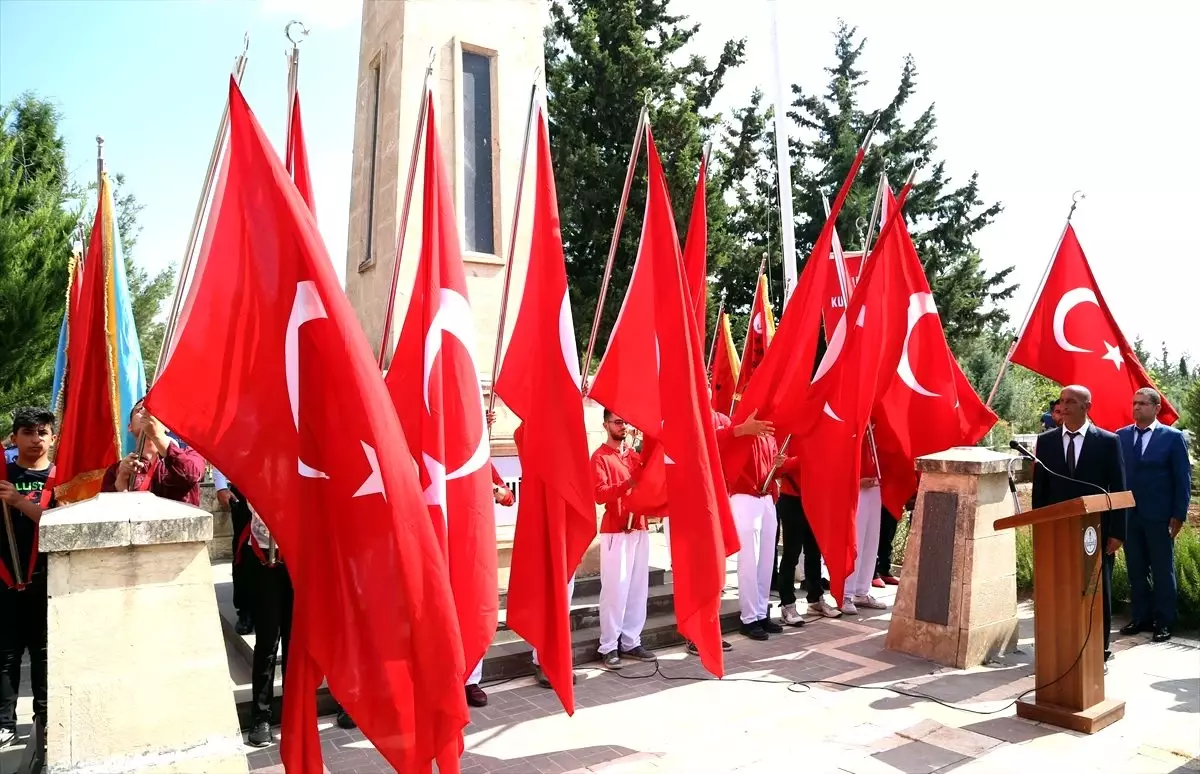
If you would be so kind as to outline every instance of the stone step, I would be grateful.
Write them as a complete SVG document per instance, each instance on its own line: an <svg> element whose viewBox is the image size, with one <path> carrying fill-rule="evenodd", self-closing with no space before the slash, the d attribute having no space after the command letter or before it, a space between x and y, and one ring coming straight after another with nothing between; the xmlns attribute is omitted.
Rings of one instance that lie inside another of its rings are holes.
<svg viewBox="0 0 1200 774"><path fill-rule="evenodd" d="M574 631L599 625L599 582L593 583L577 583L570 609L570 629ZM674 607L673 585L665 582L668 575L664 570L652 570L651 583L647 599L647 618L666 613L673 613ZM506 631L507 595L502 595L499 616L499 631ZM581 594L581 588L586 592Z"/></svg>
<svg viewBox="0 0 1200 774"><path fill-rule="evenodd" d="M599 575L595 575L587 577L577 577L574 589L574 600L594 597L598 599L601 584ZM660 587L670 582L670 572L661 568L651 567L649 571L649 587L652 591L655 587ZM501 610L507 609L508 599L507 582L500 593L499 604Z"/></svg>

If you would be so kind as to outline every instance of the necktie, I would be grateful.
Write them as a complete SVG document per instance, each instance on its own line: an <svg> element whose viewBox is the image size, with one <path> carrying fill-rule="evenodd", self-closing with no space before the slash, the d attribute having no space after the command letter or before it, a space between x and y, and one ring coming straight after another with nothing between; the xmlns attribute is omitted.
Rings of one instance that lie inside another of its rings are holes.
<svg viewBox="0 0 1200 774"><path fill-rule="evenodd" d="M1068 442L1066 450L1066 467L1068 476L1074 477L1076 466L1076 443L1080 434L1077 432L1068 432Z"/></svg>
<svg viewBox="0 0 1200 774"><path fill-rule="evenodd" d="M1144 442L1145 434L1149 432L1149 428L1139 428L1136 430L1135 453L1136 459L1140 460L1143 454L1144 448Z"/></svg>

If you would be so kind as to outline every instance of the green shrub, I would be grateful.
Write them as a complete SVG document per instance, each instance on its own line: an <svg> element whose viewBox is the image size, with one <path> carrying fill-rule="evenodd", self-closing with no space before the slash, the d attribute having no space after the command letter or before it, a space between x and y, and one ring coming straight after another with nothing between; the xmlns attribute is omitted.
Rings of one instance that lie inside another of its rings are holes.
<svg viewBox="0 0 1200 774"><path fill-rule="evenodd" d="M898 522L895 536L893 542L893 555L892 564L901 567L904 563L907 541L910 533L911 519L906 511L906 516L901 518Z"/></svg>
<svg viewBox="0 0 1200 774"><path fill-rule="evenodd" d="M1019 592L1031 592L1033 588L1033 551L1031 527L1017 527L1015 536L1016 544L1016 576L1017 588Z"/></svg>
<svg viewBox="0 0 1200 774"><path fill-rule="evenodd" d="M1175 567L1178 595L1176 628L1190 632L1200 630L1200 537L1195 529L1185 528L1175 540ZM1131 594L1124 550L1117 554L1114 566L1112 585L1112 597L1118 607L1128 606Z"/></svg>

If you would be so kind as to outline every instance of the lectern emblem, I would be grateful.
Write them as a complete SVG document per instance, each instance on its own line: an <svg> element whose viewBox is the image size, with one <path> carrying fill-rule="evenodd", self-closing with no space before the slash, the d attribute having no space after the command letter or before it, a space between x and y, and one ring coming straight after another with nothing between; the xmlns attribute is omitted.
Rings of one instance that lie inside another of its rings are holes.
<svg viewBox="0 0 1200 774"><path fill-rule="evenodd" d="M1085 529L1083 539L1083 543L1085 551L1088 556L1094 556L1098 548L1098 537L1096 529L1090 526Z"/></svg>

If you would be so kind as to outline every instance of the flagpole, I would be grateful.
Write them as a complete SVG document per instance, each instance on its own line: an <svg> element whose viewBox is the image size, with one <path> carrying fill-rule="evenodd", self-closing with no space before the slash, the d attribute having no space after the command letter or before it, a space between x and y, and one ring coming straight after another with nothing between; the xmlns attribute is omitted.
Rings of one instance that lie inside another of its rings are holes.
<svg viewBox="0 0 1200 774"><path fill-rule="evenodd" d="M771 51L774 79L774 132L781 228L784 287L783 304L786 304L797 283L798 273L794 228L794 217L790 171L790 156L787 131L787 105L785 101L781 49L778 0L773 0L769 3L771 11L770 23Z"/></svg>
<svg viewBox="0 0 1200 774"><path fill-rule="evenodd" d="M512 276L512 266L514 258L527 162L527 154L533 129L539 109L537 98L541 70L540 66L536 68L530 94L530 102L519 164L515 199L508 252L505 264L501 302L491 375L489 386L488 411L489 415L494 411L495 401L495 383L501 361L503 337L505 328ZM487 423L489 438L491 433L491 424Z"/></svg>
<svg viewBox="0 0 1200 774"><path fill-rule="evenodd" d="M717 339L720 334L720 320L723 313L726 300L726 289L722 288L721 293L721 297L715 324L713 338L711 343L706 365L706 370L711 379L712 366L715 354Z"/></svg>
<svg viewBox="0 0 1200 774"><path fill-rule="evenodd" d="M744 365L748 352L749 338L752 332L754 309L754 301L757 297L759 288L768 263L768 254L764 250L760 263L760 267L756 278L754 295L752 299L751 316L748 322L746 334L744 340L742 354L741 352L742 364ZM769 298L765 298L764 302L769 304ZM764 321L764 331L765 329L765 319Z"/></svg>
<svg viewBox="0 0 1200 774"><path fill-rule="evenodd" d="M397 240L396 257L393 269L378 358L378 365L381 371L388 353L401 265L401 257L406 236L407 225L410 212L417 166L428 113L428 104L430 92L429 83L433 72L436 55L436 48L431 46L421 91L421 100L411 153L404 198L402 204Z"/></svg>
<svg viewBox="0 0 1200 774"><path fill-rule="evenodd" d="M154 381L161 375L174 334L189 274L193 263L197 240L207 207L220 157L220 152L224 144L229 118L229 103L227 98L224 106L208 164L200 197L197 203L184 257L177 280L174 297L157 358ZM235 60L233 71L235 82L240 85L247 63L247 55L249 44L248 32L244 37L244 48ZM144 444L139 443L139 454Z"/></svg>
<svg viewBox="0 0 1200 774"><path fill-rule="evenodd" d="M309 31L299 20L292 20L285 27L285 36L292 45L288 58L287 95L285 139L285 159L291 155L293 118L295 99L298 89L299 43L308 36ZM267 566L273 568L277 565L277 557L278 551L273 532L268 531ZM300 25L300 40L293 38L291 32L293 25ZM292 166L294 170L294 159ZM255 539L252 534L251 539Z"/></svg>
<svg viewBox="0 0 1200 774"><path fill-rule="evenodd" d="M648 124L648 98L643 104L638 117L633 143L627 167L626 175L604 273L595 311L582 371L582 380L581 389L582 393L586 398L588 391L589 369L593 354L596 337L611 276L626 207L634 176L643 138L643 130Z"/></svg>
<svg viewBox="0 0 1200 774"><path fill-rule="evenodd" d="M1056 257L1060 249L1071 220L1080 200L1087 197L1080 189L1072 194L1072 203L1062 231L1040 281L1024 316L1023 321L1016 335L1013 339L1002 363L985 405L990 409L1001 382L1006 372L1017 345L1024 333L1029 321L1036 303L1040 296Z"/></svg>
<svg viewBox="0 0 1200 774"><path fill-rule="evenodd" d="M853 291L849 286L849 276L836 228L834 223L833 232L833 251L836 269L844 304L843 319L848 328L850 324L845 316L849 314L850 300ZM867 440L878 479L882 479L876 442L873 430L873 425L869 419L866 431ZM830 204L828 199L822 191L822 199L827 219L830 215ZM866 261L868 255L864 252L862 263Z"/></svg>
<svg viewBox="0 0 1200 774"><path fill-rule="evenodd" d="M10 551L10 557L14 573L14 581L16 589L20 590L25 587L24 576L22 569L9 505L7 501L2 501L3 517L5 531Z"/></svg>
<svg viewBox="0 0 1200 774"><path fill-rule="evenodd" d="M887 179L886 172L882 172L880 177L880 181L868 223L868 228L862 244L862 257L860 261L858 270L854 279L856 287L860 279L870 253L871 246L882 208L885 187L887 186Z"/></svg>

